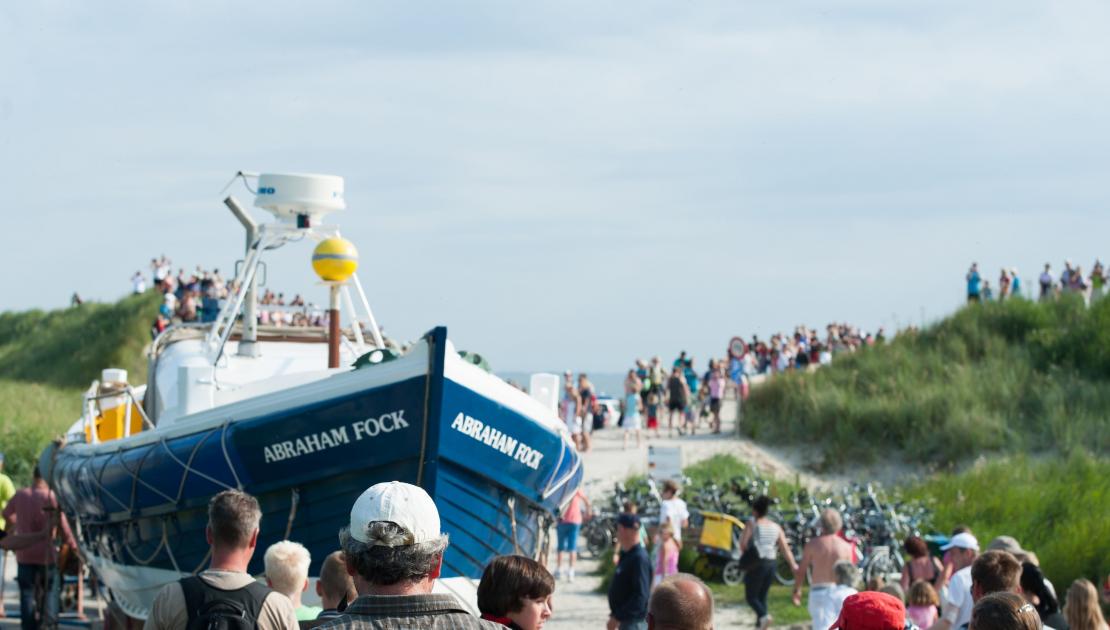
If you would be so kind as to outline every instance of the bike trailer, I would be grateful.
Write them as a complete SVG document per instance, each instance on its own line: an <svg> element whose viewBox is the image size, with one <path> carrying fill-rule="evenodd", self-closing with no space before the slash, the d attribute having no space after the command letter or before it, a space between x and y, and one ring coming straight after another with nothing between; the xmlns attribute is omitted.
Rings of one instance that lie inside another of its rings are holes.
<svg viewBox="0 0 1110 630"><path fill-rule="evenodd" d="M732 556L739 554L739 541L744 525L742 521L736 517L725 513L702 511L703 522L698 544L698 552L719 556L723 555Z"/></svg>

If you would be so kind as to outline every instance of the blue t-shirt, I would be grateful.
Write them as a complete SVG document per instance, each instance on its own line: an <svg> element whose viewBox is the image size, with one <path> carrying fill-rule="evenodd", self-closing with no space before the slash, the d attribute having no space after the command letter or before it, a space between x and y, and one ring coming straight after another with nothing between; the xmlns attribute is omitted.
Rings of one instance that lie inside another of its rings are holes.
<svg viewBox="0 0 1110 630"><path fill-rule="evenodd" d="M979 295L981 279L979 274L977 271L973 271L968 274L967 283L967 289L968 295Z"/></svg>
<svg viewBox="0 0 1110 630"><path fill-rule="evenodd" d="M698 377L695 371L690 367L688 366L684 368L684 373L685 379L692 394L698 392Z"/></svg>

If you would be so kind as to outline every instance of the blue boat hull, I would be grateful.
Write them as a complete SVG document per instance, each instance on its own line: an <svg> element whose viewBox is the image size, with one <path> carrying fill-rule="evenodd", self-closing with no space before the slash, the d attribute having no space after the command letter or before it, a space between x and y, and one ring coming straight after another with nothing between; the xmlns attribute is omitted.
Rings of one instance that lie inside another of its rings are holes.
<svg viewBox="0 0 1110 630"><path fill-rule="evenodd" d="M437 503L450 544L444 562L444 577L478 577L492 556L514 553L536 556L543 551L549 522L581 482L580 461L563 433L521 411L521 405L506 404L502 390L477 391L475 375L454 363L448 366L446 330L440 327L427 334L427 368L423 373L384 384L371 382L348 393L249 417L236 417L234 408L223 421L210 421L198 431L125 439L103 445L71 445L43 455L43 464L64 509L77 527L82 550L128 613L143 617L154 588L138 589L132 575L161 576L162 582L206 567L209 552L204 533L207 503L213 494L228 488L240 488L259 498L263 513L259 549L286 538L303 543L313 556L311 574L316 575L325 556L338 548L337 533L348 521L351 504L370 484L397 479L423 486ZM263 573L261 553L256 553L249 571ZM372 366L343 376L351 380L377 369Z"/></svg>

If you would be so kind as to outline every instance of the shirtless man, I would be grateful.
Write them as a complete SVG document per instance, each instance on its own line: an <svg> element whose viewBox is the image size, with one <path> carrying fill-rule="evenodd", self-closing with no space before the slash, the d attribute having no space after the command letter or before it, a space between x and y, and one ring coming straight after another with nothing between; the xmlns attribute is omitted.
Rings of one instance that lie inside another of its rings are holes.
<svg viewBox="0 0 1110 630"><path fill-rule="evenodd" d="M801 589L808 571L811 578L808 607L814 630L827 630L836 620L839 613L839 607L832 595L833 588L836 584L836 573L833 566L839 561L846 561L854 563L852 545L838 535L843 523L840 515L835 509L827 509L820 515L820 524L822 535L808 541L804 548L802 558L795 572L795 581L793 595L794 606L801 606Z"/></svg>

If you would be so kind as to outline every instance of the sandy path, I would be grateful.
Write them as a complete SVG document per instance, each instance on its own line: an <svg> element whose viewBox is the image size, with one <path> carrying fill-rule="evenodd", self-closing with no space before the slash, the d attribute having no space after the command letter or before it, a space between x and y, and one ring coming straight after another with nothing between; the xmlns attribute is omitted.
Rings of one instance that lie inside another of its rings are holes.
<svg viewBox="0 0 1110 630"><path fill-rule="evenodd" d="M799 470L797 463L780 453L773 452L750 441L736 437L735 402L726 400L722 414L725 420L721 435L701 434L693 436L646 440L640 448L630 446L626 451L622 446L622 433L620 429L608 429L594 434L593 448L584 457L586 491L591 499L599 499L609 491L614 483L632 475L645 473L647 469L647 444L682 448L684 465L690 465L719 453L729 453L750 464L765 474L792 479L797 475L805 485L824 486L829 482ZM558 584L554 600L555 614L545 627L551 630L582 630L586 628L602 628L608 616L608 605L605 595L596 593L601 578L593 574L598 562L583 557L578 563L577 578L573 583L563 581ZM730 605L718 607L715 617L715 627L754 627L756 617L747 606ZM549 566L553 567L555 558L553 554Z"/></svg>

